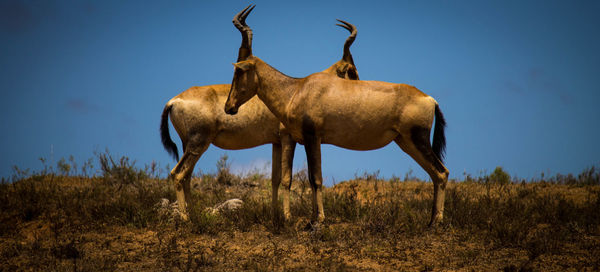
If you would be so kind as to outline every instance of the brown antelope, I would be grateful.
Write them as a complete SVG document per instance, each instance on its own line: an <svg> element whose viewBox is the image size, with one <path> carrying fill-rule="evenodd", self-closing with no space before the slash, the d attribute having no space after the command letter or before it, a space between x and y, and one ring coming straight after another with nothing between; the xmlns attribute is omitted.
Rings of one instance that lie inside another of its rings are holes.
<svg viewBox="0 0 600 272"><path fill-rule="evenodd" d="M309 179L313 192L313 221L322 222L325 218L322 201L321 144L331 144L344 148L355 150L371 150L381 148L393 141L405 152L411 156L430 176L434 184L434 200L430 225L434 225L442 220L444 207L445 189L449 173L442 161L445 152L444 117L436 101L413 86L375 81L346 80L327 73L316 73L303 78L293 78L285 75L251 54L239 55L235 68L231 89L225 107L225 113L236 114L239 107L257 95L284 126L293 141L304 144L308 162ZM432 147L429 137L435 116L435 127Z"/></svg>
<svg viewBox="0 0 600 272"><path fill-rule="evenodd" d="M283 195L283 210L285 217L289 219L289 191L291 186L292 164L295 143L291 142L289 136L282 140L279 121L259 99L250 99L237 115L233 116L225 114L222 108L227 98L231 86L226 84L190 88L168 101L162 113L160 129L163 146L178 162L171 172L171 176L174 180L179 210L183 218L187 220L188 216L186 207L190 198L190 178L196 163L211 143L220 148L231 150L247 149L269 143L273 144L272 155L272 204L274 213L278 204L278 189L283 177L284 190ZM358 79L358 74L350 53L349 48L356 36L356 28L349 23L341 21L344 25L337 24L352 32L344 44L344 54L341 60L337 62L323 72L349 79ZM239 25L242 36L242 45L240 49L240 57L250 53L252 35L251 31L242 30L245 26L245 19L252 9L248 7L236 15L234 21ZM176 144L170 139L168 124L169 113L173 125L181 139L184 153L179 161ZM282 150L286 156L282 163Z"/></svg>

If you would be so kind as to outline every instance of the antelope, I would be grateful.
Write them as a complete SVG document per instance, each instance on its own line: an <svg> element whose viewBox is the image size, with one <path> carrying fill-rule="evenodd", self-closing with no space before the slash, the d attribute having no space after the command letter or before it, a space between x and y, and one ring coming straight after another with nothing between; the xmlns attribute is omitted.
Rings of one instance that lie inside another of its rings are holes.
<svg viewBox="0 0 600 272"><path fill-rule="evenodd" d="M277 212L278 198L278 188L283 180L283 211L285 218L289 219L289 193L291 185L292 165L295 143L291 142L289 137L282 139L285 132L280 130L280 122L259 99L250 99L235 117L224 113L222 107L226 100L231 86L227 84L192 87L169 100L164 107L161 118L160 131L162 143L167 152L173 156L178 162L170 173L175 185L179 212L184 220L190 220L186 209L190 199L190 178L196 163L211 144L220 148L230 150L246 149L266 144L272 144L272 199L273 213ZM349 49L356 37L357 31L355 26L342 20L337 20L343 24L336 24L351 32L344 45L344 53L342 59L322 72L351 80L358 79L358 74ZM248 7L236 15L234 21L239 26L242 37L242 45L239 50L240 57L250 54L252 35L251 31L242 31L245 25L245 19L253 8ZM179 159L177 147L170 137L168 123L169 114L172 123L182 142L184 155ZM282 154L286 155L282 162Z"/></svg>
<svg viewBox="0 0 600 272"><path fill-rule="evenodd" d="M317 224L323 221L325 217L322 200L321 144L329 144L352 150L374 150L385 146L393 141L428 173L434 183L434 192L432 214L429 226L434 226L443 220L445 190L449 173L443 163L446 142L444 132L446 123L437 101L411 85L372 81L349 80L327 73L315 73L303 78L292 78L280 72L252 54L240 54L234 69L234 74L229 95L225 105L225 112L234 115L238 112L238 108L256 96L262 101L284 126L290 140L304 145L308 163L309 181L311 185L313 209L312 221ZM429 138L434 117L435 123L432 146ZM252 31L246 26L245 31ZM245 52L252 52L249 47ZM260 134L260 129L253 132Z"/></svg>

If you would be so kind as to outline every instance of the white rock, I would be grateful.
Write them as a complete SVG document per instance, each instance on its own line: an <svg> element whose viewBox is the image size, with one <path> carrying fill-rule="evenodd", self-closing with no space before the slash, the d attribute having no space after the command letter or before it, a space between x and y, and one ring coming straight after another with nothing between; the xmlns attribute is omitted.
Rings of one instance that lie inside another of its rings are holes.
<svg viewBox="0 0 600 272"><path fill-rule="evenodd" d="M239 209L243 204L243 201L240 199L234 198L236 199L230 199L220 204L219 204L212 208L208 208L207 210L213 214L217 214L222 212L225 211L231 211Z"/></svg>

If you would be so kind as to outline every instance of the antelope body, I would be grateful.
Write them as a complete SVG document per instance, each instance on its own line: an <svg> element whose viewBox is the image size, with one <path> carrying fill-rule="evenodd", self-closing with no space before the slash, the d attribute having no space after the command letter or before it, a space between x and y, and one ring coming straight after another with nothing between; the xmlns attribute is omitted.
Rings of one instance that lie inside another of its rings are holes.
<svg viewBox="0 0 600 272"><path fill-rule="evenodd" d="M283 181L284 186L283 201L283 210L285 217L289 219L289 191L291 186L292 164L295 144L280 126L280 122L258 98L248 100L245 106L241 108L235 117L227 114L222 110L232 85L226 84L190 88L168 101L163 110L160 129L162 142L165 149L179 161L171 172L171 176L174 180L179 210L183 218L187 220L188 216L186 207L190 197L190 180L195 164L211 143L220 148L231 150L245 149L267 144L272 144L272 198L273 212L277 212L279 184ZM322 72L351 79L358 79L358 74L351 58L349 48L356 35L356 28L347 22L341 21L351 34L345 44L343 58ZM172 123L182 142L184 152L180 161L178 157L177 147L172 141L169 134L168 121L169 114ZM247 8L235 17L240 26L245 25L244 19L252 9ZM248 44L251 40L246 32L242 32L242 36ZM248 46L243 41L240 53Z"/></svg>
<svg viewBox="0 0 600 272"><path fill-rule="evenodd" d="M283 74L253 55L238 57L229 96L225 106L225 111L230 114L235 114L240 106L256 95L283 124L293 141L304 144L308 162L309 178L313 192L313 219L319 222L325 220L322 201L322 182L320 145L324 143L354 150L370 150L380 148L394 141L400 148L411 156L432 178L434 185L434 203L430 225L434 225L443 219L444 192L449 172L442 163L445 146L444 126L445 121L436 101L413 86L376 81L354 81L342 79L331 74L317 73L304 78L292 78ZM435 116L434 142L432 147L429 137Z"/></svg>

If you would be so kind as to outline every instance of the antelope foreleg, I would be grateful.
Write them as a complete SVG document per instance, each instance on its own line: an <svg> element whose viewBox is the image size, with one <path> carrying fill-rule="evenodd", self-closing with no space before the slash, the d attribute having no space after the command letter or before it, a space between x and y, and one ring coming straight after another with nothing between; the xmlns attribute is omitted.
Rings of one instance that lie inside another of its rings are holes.
<svg viewBox="0 0 600 272"><path fill-rule="evenodd" d="M272 148L272 176L271 174L272 180L272 207L273 223L277 225L277 220L279 211L278 206L279 206L278 195L279 188L281 181L281 176L282 172L281 170L282 166L281 161L281 157L282 149L281 144L273 143Z"/></svg>
<svg viewBox="0 0 600 272"><path fill-rule="evenodd" d="M283 211L285 219L289 220L291 216L290 209L290 194L292 182L292 177L293 159L295 151L296 142L294 142L289 134L282 133L281 138L282 146L281 169L281 176L283 188L282 194L283 196Z"/></svg>
<svg viewBox="0 0 600 272"><path fill-rule="evenodd" d="M305 134L304 139L304 144L308 162L309 178L310 183L312 188L313 196L313 219L317 222L323 222L325 218L323 207L322 198L322 183L321 162L321 158L320 139L316 137L307 137Z"/></svg>

